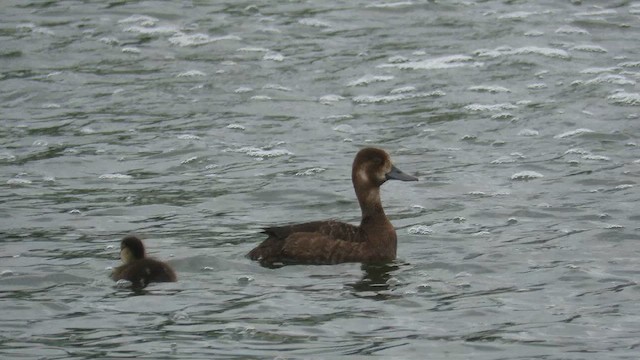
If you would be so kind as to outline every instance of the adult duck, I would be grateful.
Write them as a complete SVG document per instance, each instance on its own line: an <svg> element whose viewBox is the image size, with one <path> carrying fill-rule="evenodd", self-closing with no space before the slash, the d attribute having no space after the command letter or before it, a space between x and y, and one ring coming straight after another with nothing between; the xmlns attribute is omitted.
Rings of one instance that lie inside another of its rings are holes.
<svg viewBox="0 0 640 360"><path fill-rule="evenodd" d="M417 181L416 177L404 173L392 164L389 156L384 150L370 147L359 151L354 160L352 168L352 181L362 213L362 218L359 226L333 220L309 222L305 223L264 228L263 232L269 237L247 254L250 259L258 261L265 267L275 267L290 264L334 264L347 262L384 263L396 259L397 243L396 231L384 212L380 197L380 186L388 180Z"/></svg>

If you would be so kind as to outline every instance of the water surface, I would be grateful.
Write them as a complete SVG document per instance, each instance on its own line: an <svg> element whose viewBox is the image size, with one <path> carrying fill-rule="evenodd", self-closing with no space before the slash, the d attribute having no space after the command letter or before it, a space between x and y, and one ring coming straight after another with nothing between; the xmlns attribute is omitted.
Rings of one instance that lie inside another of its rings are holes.
<svg viewBox="0 0 640 360"><path fill-rule="evenodd" d="M521 1L275 2L271 3L187 1L36 2L6 1L0 13L0 281L0 358L75 359L126 357L192 359L229 358L349 358L454 359L636 359L640 345L638 192L640 91L639 3L623 1ZM419 183L390 182L382 188L383 203L399 234L398 261L387 265L290 266L275 270L263 269L243 256L262 239L261 225L335 218L357 223L360 215L350 181L350 166L356 152L365 145L386 148L399 168L420 177ZM154 284L140 294L114 285L107 275L117 263L119 239L130 232L144 236L150 254L173 264L181 281L174 284Z"/></svg>

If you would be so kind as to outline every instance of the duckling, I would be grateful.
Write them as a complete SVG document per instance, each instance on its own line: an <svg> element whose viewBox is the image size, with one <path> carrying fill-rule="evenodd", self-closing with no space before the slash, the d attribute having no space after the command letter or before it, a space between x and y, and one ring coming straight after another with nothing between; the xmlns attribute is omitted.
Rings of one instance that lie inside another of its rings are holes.
<svg viewBox="0 0 640 360"><path fill-rule="evenodd" d="M123 279L131 282L133 287L139 288L143 288L152 282L177 282L177 277L173 269L167 264L157 260L145 256L145 249L141 240L132 234L123 238L121 242L121 249L120 254L123 265L114 268L110 278L116 281Z"/></svg>
<svg viewBox="0 0 640 360"><path fill-rule="evenodd" d="M359 150L352 165L352 181L362 214L362 218L359 226L333 220L318 221L289 225L263 228L263 232L269 237L247 254L250 259L258 261L264 267L275 267L290 264L334 264L348 262L377 263L385 263L396 259L397 239L396 231L384 212L380 198L380 186L388 180L417 181L416 177L404 173L392 164L389 156L384 150L370 147Z"/></svg>

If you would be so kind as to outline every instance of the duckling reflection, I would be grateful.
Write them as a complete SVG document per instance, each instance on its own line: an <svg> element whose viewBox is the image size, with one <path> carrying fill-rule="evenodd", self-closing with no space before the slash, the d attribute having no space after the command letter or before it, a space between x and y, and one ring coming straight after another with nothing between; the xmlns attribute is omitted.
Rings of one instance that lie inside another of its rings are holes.
<svg viewBox="0 0 640 360"><path fill-rule="evenodd" d="M130 281L133 288L143 288L152 282L177 282L177 277L173 269L166 263L145 256L145 249L141 240L132 234L122 239L120 255L123 265L116 267L111 274L111 278L115 281L124 279Z"/></svg>

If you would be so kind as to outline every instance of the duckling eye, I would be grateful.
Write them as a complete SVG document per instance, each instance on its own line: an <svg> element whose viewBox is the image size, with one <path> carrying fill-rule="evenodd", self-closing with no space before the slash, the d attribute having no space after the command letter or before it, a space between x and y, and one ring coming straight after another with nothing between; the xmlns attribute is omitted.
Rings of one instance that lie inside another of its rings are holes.
<svg viewBox="0 0 640 360"><path fill-rule="evenodd" d="M383 161L381 158L375 157L377 158L373 158L373 163L376 165L382 165Z"/></svg>

